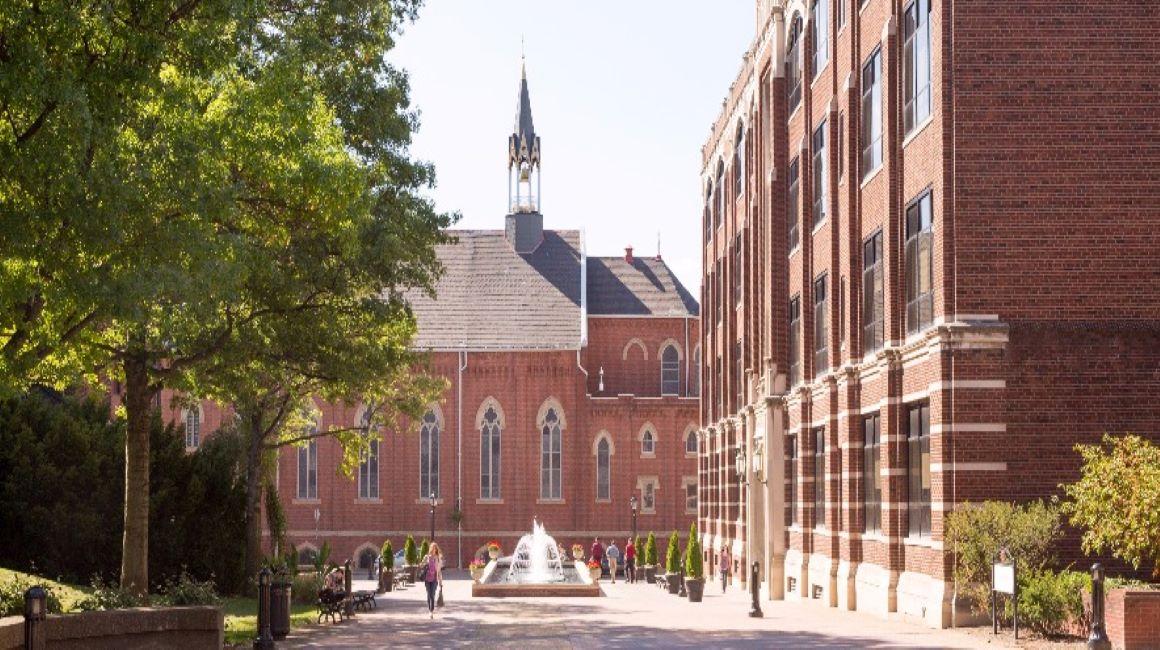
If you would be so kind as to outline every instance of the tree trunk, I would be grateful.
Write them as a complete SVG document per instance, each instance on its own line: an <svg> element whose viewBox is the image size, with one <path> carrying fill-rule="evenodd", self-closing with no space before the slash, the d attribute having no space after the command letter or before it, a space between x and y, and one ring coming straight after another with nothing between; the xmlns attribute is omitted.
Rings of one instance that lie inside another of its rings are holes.
<svg viewBox="0 0 1160 650"><path fill-rule="evenodd" d="M246 546L245 569L247 577L256 579L262 554L261 541L262 457L262 417L260 410L254 413L248 414L249 426L248 438L249 444L246 457Z"/></svg>
<svg viewBox="0 0 1160 650"><path fill-rule="evenodd" d="M127 357L123 363L126 381L125 404L127 416L127 428L125 442L125 470L124 521L121 576L121 587L140 596L148 596L148 536L150 505L150 406L155 391L150 388L147 361L142 357Z"/></svg>

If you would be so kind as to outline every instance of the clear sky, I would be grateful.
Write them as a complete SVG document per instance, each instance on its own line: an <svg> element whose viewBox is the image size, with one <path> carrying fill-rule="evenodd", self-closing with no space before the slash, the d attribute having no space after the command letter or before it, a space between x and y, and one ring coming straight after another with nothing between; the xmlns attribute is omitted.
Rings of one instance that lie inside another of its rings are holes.
<svg viewBox="0 0 1160 650"><path fill-rule="evenodd" d="M439 184L433 193L439 210L462 212L459 228L502 229L507 200L506 138L513 131L523 37L532 110L536 131L543 143L542 208L546 228L584 229L588 255L622 255L625 246L634 245L636 255L655 255L659 231L663 257L695 296L700 284L700 151L755 30L753 0L586 0L427 0L416 23L407 27L390 59L410 74L413 106L421 112L421 126L411 150L416 157L435 164Z"/></svg>

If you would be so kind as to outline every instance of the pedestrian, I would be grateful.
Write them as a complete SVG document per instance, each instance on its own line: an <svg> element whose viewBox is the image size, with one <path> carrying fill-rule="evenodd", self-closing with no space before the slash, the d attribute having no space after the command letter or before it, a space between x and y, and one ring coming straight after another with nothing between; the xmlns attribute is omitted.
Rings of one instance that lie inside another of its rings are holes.
<svg viewBox="0 0 1160 650"><path fill-rule="evenodd" d="M426 590L427 602L432 620L436 602L436 589L442 587L442 567L443 559L441 551L437 543L432 542L425 557L420 561L420 570Z"/></svg>
<svg viewBox="0 0 1160 650"><path fill-rule="evenodd" d="M595 537L590 553L591 559L599 565L603 565L604 553L604 548L600 542L600 537Z"/></svg>
<svg viewBox="0 0 1160 650"><path fill-rule="evenodd" d="M625 554L625 568L626 580L630 583L635 583L636 579L636 569L635 565L636 557L636 551L633 538L626 539Z"/></svg>
<svg viewBox="0 0 1160 650"><path fill-rule="evenodd" d="M722 593L725 593L732 564L729 550L727 544L722 550L720 556L719 567L722 584Z"/></svg>
<svg viewBox="0 0 1160 650"><path fill-rule="evenodd" d="M611 583L615 584L616 575L621 552L612 539L606 551L608 559L609 569L611 577Z"/></svg>

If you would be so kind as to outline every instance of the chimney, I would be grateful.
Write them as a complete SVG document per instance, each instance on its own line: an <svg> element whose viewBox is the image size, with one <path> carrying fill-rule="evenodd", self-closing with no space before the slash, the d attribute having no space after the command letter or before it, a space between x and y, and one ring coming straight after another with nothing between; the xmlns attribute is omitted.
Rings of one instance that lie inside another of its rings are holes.
<svg viewBox="0 0 1160 650"><path fill-rule="evenodd" d="M625 258L624 258L627 263L632 264L633 262L633 246L629 246L625 248Z"/></svg>
<svg viewBox="0 0 1160 650"><path fill-rule="evenodd" d="M534 252L543 240L543 216L538 212L518 212L505 216L505 237L516 252L522 254L529 254Z"/></svg>

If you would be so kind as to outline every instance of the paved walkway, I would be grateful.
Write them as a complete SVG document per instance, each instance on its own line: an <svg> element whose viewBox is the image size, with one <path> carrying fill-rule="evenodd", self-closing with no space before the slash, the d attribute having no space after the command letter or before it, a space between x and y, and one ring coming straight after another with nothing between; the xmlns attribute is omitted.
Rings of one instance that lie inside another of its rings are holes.
<svg viewBox="0 0 1160 650"><path fill-rule="evenodd" d="M446 607L437 609L434 622L429 620L422 585L378 596L379 609L357 615L354 620L304 629L289 637L280 647L303 648L375 648L398 647L424 648L489 647L550 648L821 648L993 648L1005 646L952 630L932 630L903 622L803 603L763 602L764 619L748 618L748 595L736 589L725 595L708 587L703 603L691 603L646 584L602 583L605 598L506 599L471 598L469 578L446 576L444 588ZM354 588L371 587L369 581Z"/></svg>

